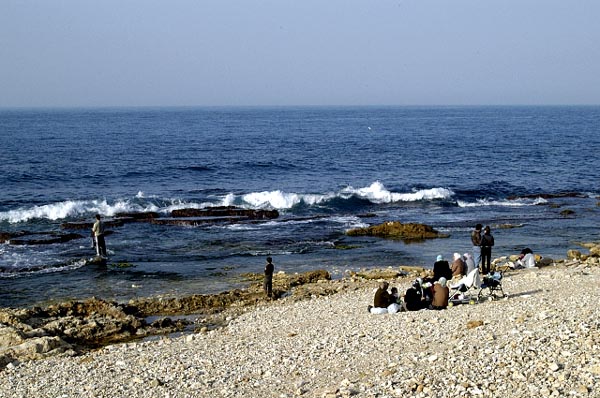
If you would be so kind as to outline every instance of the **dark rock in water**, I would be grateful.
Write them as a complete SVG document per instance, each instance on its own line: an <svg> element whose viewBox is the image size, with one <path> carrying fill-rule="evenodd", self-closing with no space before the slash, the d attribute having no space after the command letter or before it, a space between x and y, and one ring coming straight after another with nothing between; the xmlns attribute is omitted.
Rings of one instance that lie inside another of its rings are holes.
<svg viewBox="0 0 600 398"><path fill-rule="evenodd" d="M347 232L347 235L352 236L373 236L391 239L398 239L406 241L416 241L425 239L440 238L445 238L449 235L442 234L428 225L413 223L403 224L399 222L386 222L386 223L365 228L354 229Z"/></svg>
<svg viewBox="0 0 600 398"><path fill-rule="evenodd" d="M510 196L507 198L508 200L527 199L534 199L541 198L545 199L562 198L584 198L587 196L579 192L565 192L561 193L548 194L550 193L533 194L518 196Z"/></svg>
<svg viewBox="0 0 600 398"><path fill-rule="evenodd" d="M82 235L73 233L65 234L56 234L52 233L44 236L44 235L40 238L36 238L33 236L38 236L42 234L33 234L29 235L19 238L14 238L8 240L9 244L16 245L40 245L47 244L62 243L67 242L72 240L84 238Z"/></svg>
<svg viewBox="0 0 600 398"><path fill-rule="evenodd" d="M576 212L570 209L565 209L560 212L560 215L564 217L574 215L575 213Z"/></svg>
<svg viewBox="0 0 600 398"><path fill-rule="evenodd" d="M199 217L177 218L164 218L152 219L151 223L159 225L169 225L190 226L194 226L206 224L223 223L233 223L248 220L248 218L239 216L225 216L221 217Z"/></svg>
<svg viewBox="0 0 600 398"><path fill-rule="evenodd" d="M31 233L24 231L21 231L17 232L0 232L0 243L4 243L9 241L11 239L28 235L32 234Z"/></svg>
<svg viewBox="0 0 600 398"><path fill-rule="evenodd" d="M276 210L262 210L244 209L231 206L222 206L218 207L215 207L203 209L196 209L192 208L175 210L171 212L172 217L223 217L227 216L232 217L244 217L248 219L273 219L279 217L279 212Z"/></svg>
<svg viewBox="0 0 600 398"><path fill-rule="evenodd" d="M155 212L122 212L115 214L115 217L121 219L125 219L128 221L139 221L143 222L152 220L160 217L159 213Z"/></svg>
<svg viewBox="0 0 600 398"><path fill-rule="evenodd" d="M91 232L94 222L83 221L81 222L71 222L61 223L61 229L85 230L89 230ZM124 225L125 219L111 219L103 221L105 227L120 227Z"/></svg>
<svg viewBox="0 0 600 398"><path fill-rule="evenodd" d="M97 256L90 259L86 260L86 265L90 265L105 266L107 265L107 260L105 257Z"/></svg>

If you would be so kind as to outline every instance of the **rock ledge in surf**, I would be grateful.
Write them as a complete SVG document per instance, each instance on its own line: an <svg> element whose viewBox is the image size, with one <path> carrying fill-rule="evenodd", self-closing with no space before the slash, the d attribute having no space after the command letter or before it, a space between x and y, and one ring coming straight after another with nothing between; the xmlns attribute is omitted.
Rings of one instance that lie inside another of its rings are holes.
<svg viewBox="0 0 600 398"><path fill-rule="evenodd" d="M347 231L347 235L352 236L371 236L408 241L415 241L427 239L442 238L446 238L450 235L442 234L430 226L416 223L408 223L404 224L396 221L394 222L389 222L364 228L358 228Z"/></svg>

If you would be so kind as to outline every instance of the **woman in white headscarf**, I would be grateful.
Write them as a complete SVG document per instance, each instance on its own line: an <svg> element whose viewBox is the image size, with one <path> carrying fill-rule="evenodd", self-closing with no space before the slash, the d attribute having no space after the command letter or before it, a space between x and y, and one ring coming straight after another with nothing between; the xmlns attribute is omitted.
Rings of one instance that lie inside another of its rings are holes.
<svg viewBox="0 0 600 398"><path fill-rule="evenodd" d="M454 279L460 278L466 274L465 271L465 265L462 256L458 253L454 253L453 256L454 259L451 266L452 276L453 280Z"/></svg>
<svg viewBox="0 0 600 398"><path fill-rule="evenodd" d="M466 274L468 275L471 271L475 269L475 264L471 253L465 253L464 255L464 259L466 267Z"/></svg>
<svg viewBox="0 0 600 398"><path fill-rule="evenodd" d="M448 304L449 296L449 289L447 286L447 282L446 278L442 277L434 283L433 288L433 298L431 306L431 309L439 310L447 308Z"/></svg>

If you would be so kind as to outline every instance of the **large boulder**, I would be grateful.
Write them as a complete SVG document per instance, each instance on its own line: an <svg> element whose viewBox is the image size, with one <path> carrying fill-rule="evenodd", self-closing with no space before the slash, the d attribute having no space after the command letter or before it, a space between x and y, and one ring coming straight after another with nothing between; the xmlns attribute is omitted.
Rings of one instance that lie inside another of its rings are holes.
<svg viewBox="0 0 600 398"><path fill-rule="evenodd" d="M371 236L408 241L414 241L437 238L445 238L449 235L442 234L430 226L416 223L408 223L404 224L396 221L394 222L388 222L378 225L362 228L354 229L347 231L347 235L352 236Z"/></svg>

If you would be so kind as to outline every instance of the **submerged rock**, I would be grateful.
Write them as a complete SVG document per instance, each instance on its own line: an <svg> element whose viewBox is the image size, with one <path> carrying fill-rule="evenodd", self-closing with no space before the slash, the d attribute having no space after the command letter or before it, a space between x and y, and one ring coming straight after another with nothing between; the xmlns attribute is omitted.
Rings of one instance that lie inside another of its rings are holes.
<svg viewBox="0 0 600 398"><path fill-rule="evenodd" d="M19 231L17 232L0 232L0 243L8 243L14 245L37 245L44 244L63 243L71 240L84 238L81 234L68 233L66 234L53 231L47 232Z"/></svg>
<svg viewBox="0 0 600 398"><path fill-rule="evenodd" d="M373 236L391 239L397 239L407 241L414 241L437 238L447 238L449 235L439 233L438 231L427 225L415 223L409 223L405 224L398 222L387 222L382 224L368 227L349 230L346 235L353 236Z"/></svg>

